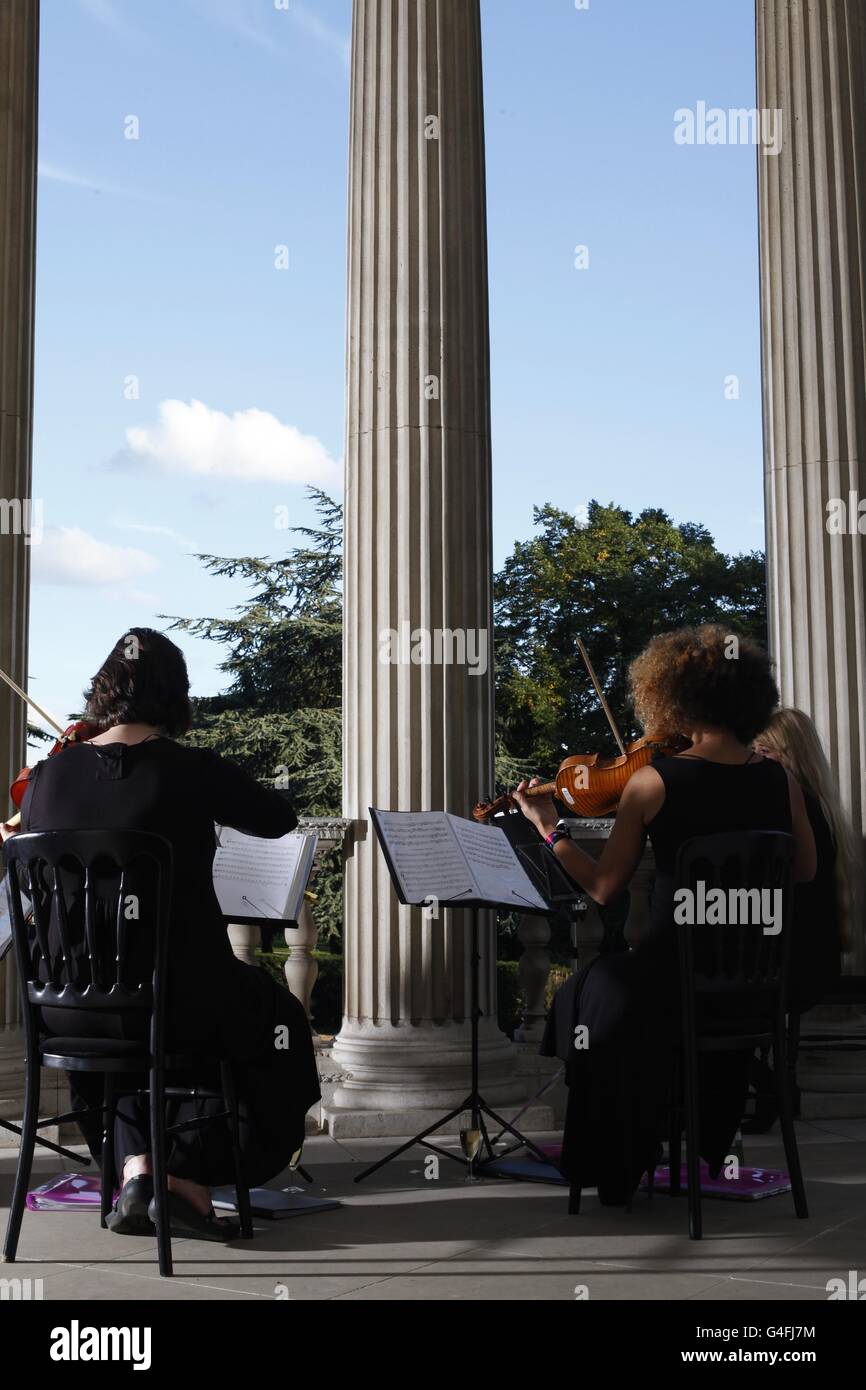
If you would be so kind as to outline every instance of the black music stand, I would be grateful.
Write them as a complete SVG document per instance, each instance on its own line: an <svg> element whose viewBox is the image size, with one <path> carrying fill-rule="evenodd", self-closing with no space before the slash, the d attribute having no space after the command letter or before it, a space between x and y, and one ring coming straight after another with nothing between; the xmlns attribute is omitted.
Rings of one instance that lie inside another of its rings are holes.
<svg viewBox="0 0 866 1390"><path fill-rule="evenodd" d="M480 1090L479 1023L482 1016L479 999L479 913L481 909L513 908L516 904L486 899L471 899L462 896L451 899L438 899L439 906L471 911L471 1074L470 1091L465 1100L434 1123L399 1146L356 1176L354 1181L359 1182L417 1144L429 1149L476 1172L483 1170L484 1164L497 1158L485 1122L486 1115L500 1127L500 1133L510 1133L518 1142L514 1147L525 1146L543 1162L547 1162L547 1157L533 1142L489 1106ZM464 1112L471 1112L474 1127L480 1131L487 1158L479 1165L475 1159L438 1147L427 1138ZM423 903L407 903L376 812L370 807L371 817L399 899L404 905L423 906ZM548 904L542 909L526 898L527 907L534 915L554 916L557 910Z"/></svg>

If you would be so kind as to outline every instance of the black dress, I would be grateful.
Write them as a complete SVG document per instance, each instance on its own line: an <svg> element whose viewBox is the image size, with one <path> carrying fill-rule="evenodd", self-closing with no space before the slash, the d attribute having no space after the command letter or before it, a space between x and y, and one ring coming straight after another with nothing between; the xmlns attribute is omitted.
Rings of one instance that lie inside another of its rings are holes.
<svg viewBox="0 0 866 1390"><path fill-rule="evenodd" d="M695 757L669 757L653 762L665 785L665 803L648 827L656 864L649 929L632 951L600 957L562 986L555 999L541 1051L564 1059L569 1091L561 1163L562 1173L583 1187L597 1186L601 1202L622 1203L656 1159L660 1137L665 1133L665 1103L671 1075L672 1052L680 1031L678 956L673 906L675 860L680 845L692 837L736 831L791 831L790 798L786 773L776 762L762 759L743 765L719 764ZM713 1171L720 1169L744 1109L750 1053L701 1056L701 1153ZM574 1029L585 1025L588 1046L576 1049Z"/></svg>
<svg viewBox="0 0 866 1390"><path fill-rule="evenodd" d="M259 968L243 964L233 955L213 885L214 821L269 839L290 832L298 822L289 804L276 792L265 788L234 764L212 753L159 738L135 745L75 743L33 769L22 808L23 830L118 828L149 831L166 837L174 849L175 875L168 948L167 1043L172 1048L229 1056L235 1063L241 1120L241 1144L247 1181L256 1186L283 1172L303 1138L305 1113L321 1096L310 1030L301 1002ZM232 1182L234 1173L226 1123L219 1122L171 1137L168 1166L170 1173L212 1186ZM120 1102L115 1138L119 1172L125 1156L150 1151L147 1101L127 1098ZM119 1015L44 1009L43 1021L52 1034L119 1036ZM73 1073L70 1080L74 1109L100 1103L102 1078ZM171 1102L169 1124L221 1110L219 1102ZM99 1115L81 1118L80 1127L94 1155L99 1153L101 1126ZM210 1085L218 1079L202 1068L182 1081ZM288 1047L276 1047L277 1028L288 1028Z"/></svg>

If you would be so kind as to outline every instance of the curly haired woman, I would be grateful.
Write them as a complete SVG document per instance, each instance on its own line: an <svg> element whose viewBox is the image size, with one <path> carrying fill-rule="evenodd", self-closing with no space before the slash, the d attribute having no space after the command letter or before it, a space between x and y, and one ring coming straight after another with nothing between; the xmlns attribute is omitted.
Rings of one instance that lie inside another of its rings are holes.
<svg viewBox="0 0 866 1390"><path fill-rule="evenodd" d="M555 840L554 852L567 872L599 904L607 903L626 887L650 838L657 867L650 929L632 951L598 958L567 985L553 1012L550 1029L560 1033L565 1009L569 1034L585 1025L589 1044L585 1050L570 1049L569 1096L561 1165L564 1174L582 1187L597 1186L602 1204L626 1203L645 1172L655 1165L673 1046L678 1036L678 958L673 906L675 860L680 845L692 837L737 831L773 831L793 834L795 844L794 881L811 881L817 868L815 844L800 785L779 763L762 757L751 748L756 735L765 728L779 699L768 656L759 645L714 624L655 637L631 666L629 683L639 723L655 736L684 735L692 746L638 771L626 784L612 832L597 862L566 837ZM703 1058L700 1150L713 1172L720 1170L743 1111L749 1054ZM554 831L558 817L553 800L526 796L523 782L515 798L544 838Z"/></svg>

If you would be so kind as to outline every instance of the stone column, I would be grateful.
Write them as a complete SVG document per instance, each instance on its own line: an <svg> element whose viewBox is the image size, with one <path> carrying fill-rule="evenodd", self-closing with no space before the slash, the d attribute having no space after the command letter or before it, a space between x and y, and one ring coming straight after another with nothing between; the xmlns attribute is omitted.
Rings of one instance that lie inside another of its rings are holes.
<svg viewBox="0 0 866 1390"><path fill-rule="evenodd" d="M469 924L466 915L444 910L437 919L399 907L369 821L368 806L397 810L445 809L463 816L492 785L491 477L485 171L479 0L355 0L351 78L345 542L344 812L355 824L345 877L346 1016L333 1055L344 1076L327 1111L335 1132L402 1133L466 1096L469 1080ZM495 944L491 922L482 923L482 1063L484 1091L494 1103L516 1096L510 1043L496 1025Z"/></svg>
<svg viewBox="0 0 866 1390"><path fill-rule="evenodd" d="M856 504L864 505L859 527L866 532L866 63L866 8L861 0L757 0L758 107L782 111L783 141L777 157L759 150L760 260L762 297L767 535L771 648L777 661L783 702L803 708L814 717L835 770L844 801L862 838L866 809L866 586ZM839 498L854 534L831 534L826 508ZM863 925L860 921L857 965L863 970Z"/></svg>
<svg viewBox="0 0 866 1390"><path fill-rule="evenodd" d="M37 148L38 0L18 0L0 5L0 664L23 688L27 686L33 384L33 341ZM21 1115L23 1054L16 972L11 954L0 965L0 1115ZM4 819L13 809L6 793L10 782L25 761L26 711L21 700L0 684L0 807Z"/></svg>

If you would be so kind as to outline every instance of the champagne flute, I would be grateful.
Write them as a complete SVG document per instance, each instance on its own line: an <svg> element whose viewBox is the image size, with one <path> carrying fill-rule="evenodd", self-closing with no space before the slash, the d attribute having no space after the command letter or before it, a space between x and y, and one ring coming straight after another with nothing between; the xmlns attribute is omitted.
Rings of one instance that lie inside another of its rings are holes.
<svg viewBox="0 0 866 1390"><path fill-rule="evenodd" d="M468 1161L466 1183L475 1181L474 1166L476 1158L481 1148L483 1136L480 1126L480 1117L477 1113L467 1112L460 1116L459 1138L462 1150Z"/></svg>

